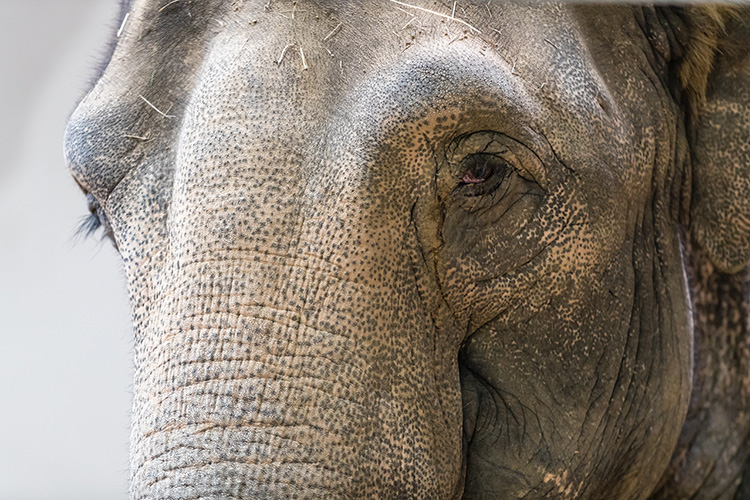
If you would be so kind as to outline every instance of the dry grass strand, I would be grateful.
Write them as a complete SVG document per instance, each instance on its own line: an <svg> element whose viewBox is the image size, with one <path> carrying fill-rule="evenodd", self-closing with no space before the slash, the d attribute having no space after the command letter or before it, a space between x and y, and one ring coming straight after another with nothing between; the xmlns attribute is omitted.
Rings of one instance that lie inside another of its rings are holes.
<svg viewBox="0 0 750 500"><path fill-rule="evenodd" d="M417 6L405 3L398 0L389 0L390 2L409 8L421 11L460 23L468 27L472 31L478 33L482 32L470 24L460 19L454 17L454 15L448 15L437 12L432 10ZM455 2L454 5L454 9L453 14L455 14Z"/></svg>
<svg viewBox="0 0 750 500"><path fill-rule="evenodd" d="M167 112L164 112L159 109L147 99L142 95L138 96L149 106L165 118L173 118L176 116L167 114L168 112L171 107L167 110Z"/></svg>
<svg viewBox="0 0 750 500"><path fill-rule="evenodd" d="M177 2L182 1L180 0L172 0L166 4L159 9L158 11L159 13L161 12L171 5Z"/></svg>

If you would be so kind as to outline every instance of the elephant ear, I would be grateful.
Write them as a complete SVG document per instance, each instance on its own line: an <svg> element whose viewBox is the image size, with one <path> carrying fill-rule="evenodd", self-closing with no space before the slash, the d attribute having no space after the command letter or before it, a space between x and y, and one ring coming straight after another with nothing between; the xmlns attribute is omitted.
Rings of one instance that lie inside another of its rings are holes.
<svg viewBox="0 0 750 500"><path fill-rule="evenodd" d="M693 15L688 18L689 37L685 58L680 69L680 77L690 100L689 136L691 147L692 173L692 187L689 229L719 271L736 272L743 268L750 259L750 7L723 8L715 7L693 7Z"/></svg>

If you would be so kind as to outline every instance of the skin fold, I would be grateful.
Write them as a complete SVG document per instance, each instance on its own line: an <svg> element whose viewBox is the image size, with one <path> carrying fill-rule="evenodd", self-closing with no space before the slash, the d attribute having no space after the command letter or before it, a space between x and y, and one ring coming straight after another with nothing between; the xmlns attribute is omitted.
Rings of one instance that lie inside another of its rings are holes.
<svg viewBox="0 0 750 500"><path fill-rule="evenodd" d="M696 8L473 2L445 3L379 1L134 1L125 5L116 47L100 77L70 118L64 145L69 168L122 256L135 331L135 371L131 457L132 499L358 498L537 499L749 498L750 395L746 264L750 255L750 59L743 7L729 14Z"/></svg>

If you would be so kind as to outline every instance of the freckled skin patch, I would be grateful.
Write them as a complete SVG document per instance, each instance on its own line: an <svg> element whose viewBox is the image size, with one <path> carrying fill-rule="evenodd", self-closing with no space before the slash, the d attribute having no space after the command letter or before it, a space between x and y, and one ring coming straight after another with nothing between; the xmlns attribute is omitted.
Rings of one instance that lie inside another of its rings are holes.
<svg viewBox="0 0 750 500"><path fill-rule="evenodd" d="M658 488L662 498L683 498L679 471L701 467L688 432L680 434L691 397L693 337L690 303L699 304L698 335L726 327L726 340L699 343L704 352L745 352L743 278L726 287L698 257L690 300L683 261L679 224L684 185L690 178L684 113L664 55L654 64L656 47L670 36L653 8L461 3L455 14L469 25L389 2L181 1L134 0L109 67L72 116L66 133L66 153L72 173L105 217L124 261L135 329L135 369L130 491L133 499L264 498L457 498L642 499ZM741 363L726 370L726 392L738 391L745 406L726 417L742 419L750 394ZM745 445L732 448L734 490L747 454ZM717 304L730 304L731 326L721 322L710 311ZM726 366L710 356L699 363L711 375ZM701 421L700 400L694 393L688 423ZM717 461L729 453L717 445Z"/></svg>

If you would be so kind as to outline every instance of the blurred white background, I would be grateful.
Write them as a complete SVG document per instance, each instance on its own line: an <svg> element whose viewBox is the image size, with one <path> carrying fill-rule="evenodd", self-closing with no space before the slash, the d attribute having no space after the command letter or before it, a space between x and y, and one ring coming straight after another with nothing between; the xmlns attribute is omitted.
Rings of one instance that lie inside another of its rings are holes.
<svg viewBox="0 0 750 500"><path fill-rule="evenodd" d="M67 173L62 157L62 138L67 117L83 94L116 23L118 0L0 0L0 235L0 500L127 499L129 416L131 397L131 333L125 287L119 259L108 241L99 242L99 238L75 241L75 228L87 210L85 200Z"/></svg>

